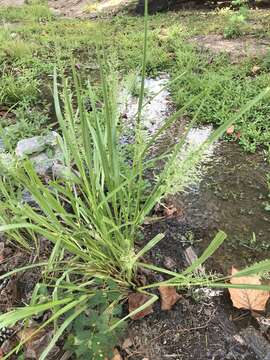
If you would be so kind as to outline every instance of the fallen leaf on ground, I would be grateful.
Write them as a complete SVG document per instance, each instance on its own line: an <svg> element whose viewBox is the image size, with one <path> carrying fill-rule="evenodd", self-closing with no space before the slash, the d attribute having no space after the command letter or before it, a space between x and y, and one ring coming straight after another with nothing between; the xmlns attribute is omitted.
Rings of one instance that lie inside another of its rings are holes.
<svg viewBox="0 0 270 360"><path fill-rule="evenodd" d="M29 359L38 359L43 351L50 342L54 333L51 331L42 330L35 334L34 334L37 329L36 327L31 327L33 328L26 328L20 331L17 335L17 336L22 342L26 341L24 345L25 349L24 353L26 358ZM59 352L59 348L56 346L54 346L50 354L52 353L56 354Z"/></svg>
<svg viewBox="0 0 270 360"><path fill-rule="evenodd" d="M123 359L118 350L116 349L114 349L113 354L113 356L111 360L123 360ZM109 360L106 356L105 360Z"/></svg>
<svg viewBox="0 0 270 360"><path fill-rule="evenodd" d="M259 73L261 69L261 67L256 65L254 65L252 69L252 73L255 75Z"/></svg>
<svg viewBox="0 0 270 360"><path fill-rule="evenodd" d="M125 350L131 347L133 344L132 340L130 338L126 338L123 343L122 346L123 349Z"/></svg>
<svg viewBox="0 0 270 360"><path fill-rule="evenodd" d="M4 247L4 243L2 242L0 242L0 263L4 261L4 249L5 251Z"/></svg>
<svg viewBox="0 0 270 360"><path fill-rule="evenodd" d="M165 207L164 212L164 216L169 217L171 217L178 214L178 210L175 206L171 205L167 207Z"/></svg>
<svg viewBox="0 0 270 360"><path fill-rule="evenodd" d="M269 298L270 294L269 292L264 290L248 289L229 288L230 297L231 297L233 304L236 308L243 309L255 310L260 311L265 311L266 304ZM241 277L235 277L230 280L231 284L242 284L257 285L261 285L261 280L259 276L243 276ZM232 267L232 275L236 274L238 271L236 268Z"/></svg>
<svg viewBox="0 0 270 360"><path fill-rule="evenodd" d="M235 129L233 124L232 126L227 129L226 131L227 135L232 135L233 134Z"/></svg>
<svg viewBox="0 0 270 360"><path fill-rule="evenodd" d="M137 309L144 304L150 299L150 296L145 295L147 294L136 293L132 293L128 296L129 312L130 313ZM152 313L153 313L152 305L150 305L143 310L132 316L131 315L131 319L135 320L140 319Z"/></svg>
<svg viewBox="0 0 270 360"><path fill-rule="evenodd" d="M174 287L164 286L159 287L159 289L161 297L161 309L164 310L170 310L173 306L182 296L177 293Z"/></svg>

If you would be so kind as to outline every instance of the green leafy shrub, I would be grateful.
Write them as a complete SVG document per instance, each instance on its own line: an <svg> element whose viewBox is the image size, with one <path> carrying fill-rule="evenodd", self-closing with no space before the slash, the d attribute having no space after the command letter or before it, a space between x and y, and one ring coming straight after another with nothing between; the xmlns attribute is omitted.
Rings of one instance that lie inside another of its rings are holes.
<svg viewBox="0 0 270 360"><path fill-rule="evenodd" d="M245 1L239 0L232 2L233 6L237 6L240 8L235 12L228 16L227 25L224 30L224 37L228 39L235 38L240 36L243 35L244 31L244 27L248 18L249 11L245 4Z"/></svg>
<svg viewBox="0 0 270 360"><path fill-rule="evenodd" d="M31 70L25 69L19 73L21 74L14 75L9 73L4 73L0 80L0 99L1 103L6 105L11 106L15 104L22 99L26 102L31 103L35 100L38 94L39 80L35 78L35 74Z"/></svg>
<svg viewBox="0 0 270 360"><path fill-rule="evenodd" d="M5 21L8 22L27 21L31 20L34 21L38 21L42 19L45 20L49 20L53 19L53 16L47 4L48 3L42 2L44 3L38 2L33 2L33 4L25 5L17 7L16 6L4 7L0 7L0 19Z"/></svg>
<svg viewBox="0 0 270 360"><path fill-rule="evenodd" d="M31 105L27 104L24 104L14 110L16 118L16 122L13 124L4 123L6 122L3 118L1 126L3 131L2 136L8 147L14 149L18 141L22 139L44 134L48 131L47 125L48 123L48 117L43 113L33 108L32 110L30 109Z"/></svg>

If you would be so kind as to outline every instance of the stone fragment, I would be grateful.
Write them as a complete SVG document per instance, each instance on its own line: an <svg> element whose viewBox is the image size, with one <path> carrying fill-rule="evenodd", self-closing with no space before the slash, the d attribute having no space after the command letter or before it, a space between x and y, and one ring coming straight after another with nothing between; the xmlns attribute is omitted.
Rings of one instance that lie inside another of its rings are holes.
<svg viewBox="0 0 270 360"><path fill-rule="evenodd" d="M21 158L27 155L31 155L37 153L43 152L46 148L50 148L58 146L57 145L57 140L58 134L55 132L51 132L51 133L45 136L36 136L31 138L23 139L19 141L15 150L17 156Z"/></svg>

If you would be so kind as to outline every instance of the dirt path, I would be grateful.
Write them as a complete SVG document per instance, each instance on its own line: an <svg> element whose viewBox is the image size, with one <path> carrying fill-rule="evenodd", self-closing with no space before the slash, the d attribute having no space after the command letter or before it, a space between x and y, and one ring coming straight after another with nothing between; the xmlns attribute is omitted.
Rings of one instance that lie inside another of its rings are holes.
<svg viewBox="0 0 270 360"><path fill-rule="evenodd" d="M100 13L111 14L117 13L120 10L126 6L128 6L132 3L136 3L136 0L104 0L100 1L90 0L49 0L48 3L49 7L58 15L73 18L78 18L95 16ZM25 0L0 0L0 6L21 6L25 4Z"/></svg>
<svg viewBox="0 0 270 360"><path fill-rule="evenodd" d="M235 39L226 39L221 35L209 34L211 35L204 35L196 36L192 39L192 43L193 43L202 49L207 50L215 54L223 53L227 53L231 58L232 62L237 63L241 61L246 57L260 57L264 56L268 53L269 49L269 40L263 39L258 39L250 36L242 37Z"/></svg>
<svg viewBox="0 0 270 360"><path fill-rule="evenodd" d="M103 0L99 2L92 0L51 0L47 3L49 3L49 7L56 11L59 15L69 17L88 17L95 16L101 13L110 14L115 14L120 10L133 3L134 3L134 0Z"/></svg>
<svg viewBox="0 0 270 360"><path fill-rule="evenodd" d="M84 0L50 0L48 3L50 8L54 9L60 15L70 17L81 17L89 4L94 3L94 1Z"/></svg>
<svg viewBox="0 0 270 360"><path fill-rule="evenodd" d="M24 4L25 2L25 0L0 0L0 6L20 6Z"/></svg>

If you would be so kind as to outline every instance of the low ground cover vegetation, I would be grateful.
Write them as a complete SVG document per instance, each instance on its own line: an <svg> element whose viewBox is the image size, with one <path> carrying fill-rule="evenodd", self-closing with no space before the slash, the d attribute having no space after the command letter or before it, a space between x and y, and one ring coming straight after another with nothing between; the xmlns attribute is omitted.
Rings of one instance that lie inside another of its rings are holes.
<svg viewBox="0 0 270 360"><path fill-rule="evenodd" d="M51 99L49 85L54 65L61 67L70 72L70 58L74 56L83 74L95 75L97 67L95 48L98 38L96 29L102 34L111 34L103 38L112 60L124 75L129 71L139 71L141 47L143 39L143 18L122 16L107 21L67 20L59 19L52 15L47 17L48 8L44 5L34 4L2 11L0 16L4 24L1 29L1 61L2 65L1 94L2 106L19 108L21 114L28 105L42 112L50 107ZM227 54L215 56L197 50L195 45L189 43L189 38L196 34L223 33L227 15L222 12L190 14L181 14L173 13L153 15L150 19L149 42L147 74L153 76L162 71L169 72L173 77L185 72L180 81L171 89L173 97L178 107L203 90L208 89L208 98L198 122L219 124L265 87L269 79L267 57L263 59L247 59L238 64L231 64ZM268 103L266 99L262 106L256 107L236 124L236 130L241 132L240 143L248 151L255 151L258 146L263 146L269 143L269 134ZM257 11L251 11L247 33L253 36L268 38L269 25L268 14ZM197 104L187 109L187 116L192 116ZM33 8L43 9L44 13L37 15ZM254 73L254 65L258 69ZM257 27L253 26L255 20ZM32 133L36 133L34 127Z"/></svg>

